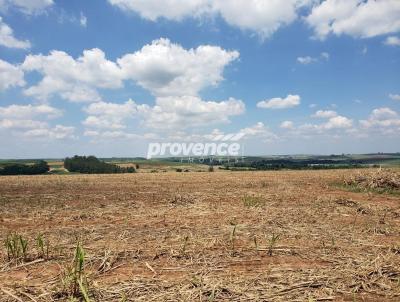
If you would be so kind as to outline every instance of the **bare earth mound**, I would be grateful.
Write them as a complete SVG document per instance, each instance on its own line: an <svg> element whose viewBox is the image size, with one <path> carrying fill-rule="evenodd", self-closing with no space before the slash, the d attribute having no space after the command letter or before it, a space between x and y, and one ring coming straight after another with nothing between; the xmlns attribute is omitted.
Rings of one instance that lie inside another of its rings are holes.
<svg viewBox="0 0 400 302"><path fill-rule="evenodd" d="M400 301L400 197L396 195L348 192L332 185L341 181L348 171L292 171L276 172L155 173L124 175L87 175L0 177L0 237L12 246L25 246L25 250L14 256L11 249L2 248L0 257L0 301L169 301ZM78 261L73 262L78 240L86 254L78 253Z"/></svg>

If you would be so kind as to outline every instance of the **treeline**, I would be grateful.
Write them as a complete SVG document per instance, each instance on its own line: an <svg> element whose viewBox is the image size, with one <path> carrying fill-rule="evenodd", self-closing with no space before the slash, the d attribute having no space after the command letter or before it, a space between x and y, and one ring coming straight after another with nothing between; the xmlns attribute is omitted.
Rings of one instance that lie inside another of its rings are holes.
<svg viewBox="0 0 400 302"><path fill-rule="evenodd" d="M50 168L47 162L43 161L38 162L31 165L23 164L7 164L3 167L0 168L0 175L34 175L43 174L47 173L50 169Z"/></svg>
<svg viewBox="0 0 400 302"><path fill-rule="evenodd" d="M134 167L128 167L124 168L114 164L111 164L101 161L94 156L79 156L75 155L74 157L70 158L66 158L64 161L64 168L71 172L77 172L87 174L105 174L126 173L132 173L136 172Z"/></svg>
<svg viewBox="0 0 400 302"><path fill-rule="evenodd" d="M311 170L334 169L341 169L360 168L364 166L358 161L346 160L342 161L328 160L259 160L261 161L243 162L235 163L231 165L226 165L224 169L231 170L282 170L286 169L295 170L306 170L311 169Z"/></svg>

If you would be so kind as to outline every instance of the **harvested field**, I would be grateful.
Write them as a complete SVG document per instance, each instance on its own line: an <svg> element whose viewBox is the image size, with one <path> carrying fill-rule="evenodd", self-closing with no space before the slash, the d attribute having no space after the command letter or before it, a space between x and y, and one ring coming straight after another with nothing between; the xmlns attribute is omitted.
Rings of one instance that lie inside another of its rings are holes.
<svg viewBox="0 0 400 302"><path fill-rule="evenodd" d="M191 301L400 301L400 196L370 192L350 192L336 186L352 171L335 170L329 171L236 172L195 173L147 173L108 175L65 175L0 177L0 236L4 242L9 234L18 233L28 244L25 252L16 257L7 254L7 249L2 246L0 262L0 301ZM85 251L82 283L75 288L71 278L71 268L78 240ZM38 234L42 234L44 245L38 245ZM76 299L69 297L75 292Z"/></svg>

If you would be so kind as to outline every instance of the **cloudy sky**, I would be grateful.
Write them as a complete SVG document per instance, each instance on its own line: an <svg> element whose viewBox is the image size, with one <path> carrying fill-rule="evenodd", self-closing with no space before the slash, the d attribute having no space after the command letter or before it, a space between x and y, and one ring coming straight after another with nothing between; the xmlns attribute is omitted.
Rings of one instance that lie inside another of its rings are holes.
<svg viewBox="0 0 400 302"><path fill-rule="evenodd" d="M99 156L144 156L149 142L177 142L206 140L217 134L242 133L246 154L258 155L277 154L311 154L390 152L400 151L400 0L151 0L0 0L0 158L30 158L61 157L76 154L93 154Z"/></svg>

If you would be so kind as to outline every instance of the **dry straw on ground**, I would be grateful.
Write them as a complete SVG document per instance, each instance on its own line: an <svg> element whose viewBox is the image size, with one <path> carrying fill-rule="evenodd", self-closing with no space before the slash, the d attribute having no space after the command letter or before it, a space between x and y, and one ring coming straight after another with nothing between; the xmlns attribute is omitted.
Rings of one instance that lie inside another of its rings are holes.
<svg viewBox="0 0 400 302"><path fill-rule="evenodd" d="M6 247L1 249L0 262L0 301L121 301L400 301L400 199L399 195L349 191L337 185L349 171L333 171L231 172L197 173L156 173L125 175L87 175L0 177L0 235L3 241L13 232L28 241L26 257L7 257ZM77 250L77 241L83 249ZM359 173L371 173L367 169ZM39 244L38 233L43 243Z"/></svg>
<svg viewBox="0 0 400 302"><path fill-rule="evenodd" d="M400 173L396 171L383 169L378 169L371 171L361 171L346 179L344 181L345 184L355 186L362 189L379 189L396 190L400 190Z"/></svg>

